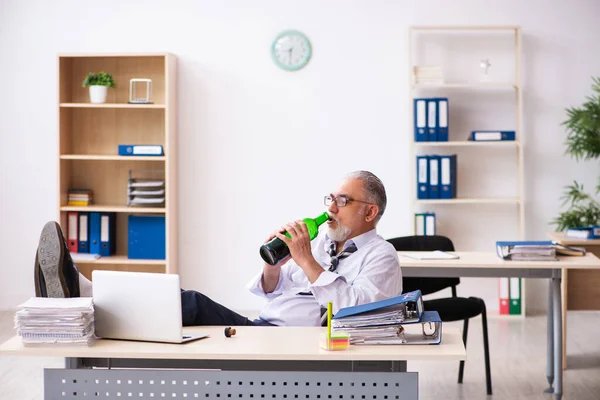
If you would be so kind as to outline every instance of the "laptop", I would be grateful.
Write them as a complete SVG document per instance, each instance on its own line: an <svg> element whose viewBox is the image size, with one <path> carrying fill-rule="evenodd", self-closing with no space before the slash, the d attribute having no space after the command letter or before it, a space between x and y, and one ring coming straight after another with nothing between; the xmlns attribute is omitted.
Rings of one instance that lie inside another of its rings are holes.
<svg viewBox="0 0 600 400"><path fill-rule="evenodd" d="M173 343L184 343L203 338L209 334L195 334L183 335L181 301L180 278L175 274L167 274L132 272L93 270L92 276L95 329L96 336L103 338Z"/></svg>

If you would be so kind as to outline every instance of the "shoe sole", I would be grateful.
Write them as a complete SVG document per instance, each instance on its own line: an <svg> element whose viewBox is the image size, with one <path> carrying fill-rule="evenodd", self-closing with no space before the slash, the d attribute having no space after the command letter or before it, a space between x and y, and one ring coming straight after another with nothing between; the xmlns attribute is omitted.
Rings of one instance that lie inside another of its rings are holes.
<svg viewBox="0 0 600 400"><path fill-rule="evenodd" d="M60 298L70 297L69 292L64 277L61 273L64 247L60 228L56 222L49 222L43 227L38 246L38 254L39 265L43 274L45 282L47 297Z"/></svg>

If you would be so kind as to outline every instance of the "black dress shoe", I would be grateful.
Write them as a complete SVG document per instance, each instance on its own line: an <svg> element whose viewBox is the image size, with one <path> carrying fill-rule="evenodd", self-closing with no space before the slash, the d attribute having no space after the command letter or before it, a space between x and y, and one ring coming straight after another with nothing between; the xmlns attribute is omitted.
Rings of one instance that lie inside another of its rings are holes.
<svg viewBox="0 0 600 400"><path fill-rule="evenodd" d="M79 285L79 272L72 260L68 249L66 240L58 223L50 221L43 227L38 246L34 269L34 274L36 297L42 297L63 298L80 296Z"/></svg>

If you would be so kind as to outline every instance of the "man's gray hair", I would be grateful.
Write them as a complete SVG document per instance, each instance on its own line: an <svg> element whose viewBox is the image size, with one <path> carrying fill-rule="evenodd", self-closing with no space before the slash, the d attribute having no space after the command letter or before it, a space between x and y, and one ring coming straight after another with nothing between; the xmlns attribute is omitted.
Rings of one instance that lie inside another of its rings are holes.
<svg viewBox="0 0 600 400"><path fill-rule="evenodd" d="M385 210L387 202L387 198L385 188L381 180L371 172L362 170L360 171L356 171L348 174L346 178L354 179L358 179L362 181L364 186L365 196L366 197L365 201L371 202L377 205L379 209L378 214L375 219L375 223L378 223L382 216Z"/></svg>

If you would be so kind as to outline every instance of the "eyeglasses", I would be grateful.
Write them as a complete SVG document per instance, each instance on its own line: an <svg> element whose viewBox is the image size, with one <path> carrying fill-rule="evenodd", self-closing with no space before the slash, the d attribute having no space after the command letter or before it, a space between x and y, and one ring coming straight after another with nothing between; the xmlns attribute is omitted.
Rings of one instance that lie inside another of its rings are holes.
<svg viewBox="0 0 600 400"><path fill-rule="evenodd" d="M339 207L343 207L347 205L348 203L353 201L362 203L367 204L374 204L369 202L353 199L347 196L343 195L337 196L337 197L332 194L325 196L324 197L324 204L325 206L329 206L335 202L336 206Z"/></svg>

